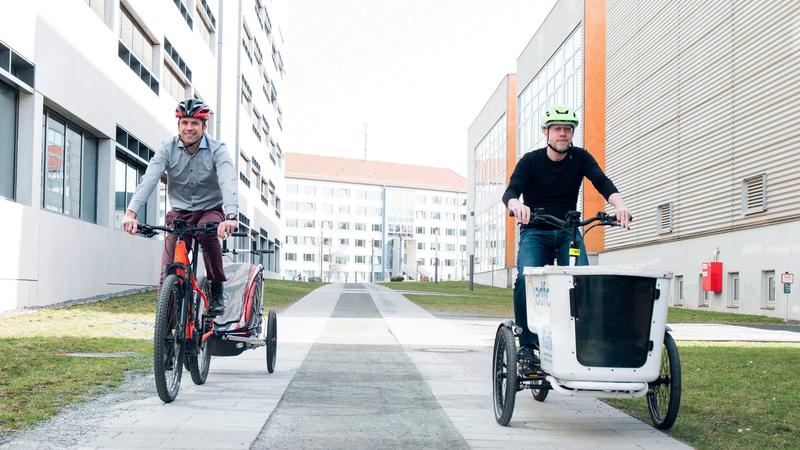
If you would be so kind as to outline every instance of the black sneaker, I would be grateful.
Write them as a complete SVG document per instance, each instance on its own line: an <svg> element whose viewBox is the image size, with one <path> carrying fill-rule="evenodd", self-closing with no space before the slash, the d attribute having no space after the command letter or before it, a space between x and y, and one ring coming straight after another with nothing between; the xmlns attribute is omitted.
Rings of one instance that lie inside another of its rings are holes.
<svg viewBox="0 0 800 450"><path fill-rule="evenodd" d="M221 315L224 311L224 297L223 284L220 282L210 282L210 296L211 296L209 308L207 312L209 316L216 316Z"/></svg>
<svg viewBox="0 0 800 450"><path fill-rule="evenodd" d="M532 346L521 346L517 354L518 366L518 371L521 376L524 376L539 372L541 370L540 361L536 355Z"/></svg>

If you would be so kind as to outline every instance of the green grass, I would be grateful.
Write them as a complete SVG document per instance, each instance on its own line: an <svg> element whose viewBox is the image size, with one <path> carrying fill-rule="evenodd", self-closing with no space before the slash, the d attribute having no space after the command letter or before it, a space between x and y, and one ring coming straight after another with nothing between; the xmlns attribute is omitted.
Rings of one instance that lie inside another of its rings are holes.
<svg viewBox="0 0 800 450"><path fill-rule="evenodd" d="M778 318L765 316L751 315L699 310L674 307L669 307L668 322L673 323L705 323L728 324L784 324L783 320Z"/></svg>
<svg viewBox="0 0 800 450"><path fill-rule="evenodd" d="M264 299L265 309L272 308L277 311L281 311L310 292L322 286L328 284L323 282L304 282L285 280L280 280L264 279Z"/></svg>
<svg viewBox="0 0 800 450"><path fill-rule="evenodd" d="M65 406L87 400L110 388L117 386L124 378L126 372L145 373L152 370L152 341L156 296L155 290L102 301L54 309L45 309L5 318L0 331L0 434L29 427L40 421L51 417ZM264 280L265 307L280 310L323 284L276 280ZM65 356L72 352L110 353L115 352L135 352L133 356L118 358L92 358Z"/></svg>
<svg viewBox="0 0 800 450"><path fill-rule="evenodd" d="M800 449L800 391L798 381L800 370L800 345L784 344L733 344L679 343L682 371L682 400L678 419L668 434L699 449L754 449L758 448L783 449ZM605 401L650 424L646 403L644 398L628 400L615 399Z"/></svg>
<svg viewBox="0 0 800 450"><path fill-rule="evenodd" d="M461 281L441 281L437 284L433 282L388 282L380 284L396 290L447 294L445 295L436 295L402 294L407 298L417 304L435 313L458 314L473 316L500 317L513 317L513 311L511 289L499 288L474 284L474 291L469 291L467 282Z"/></svg>
<svg viewBox="0 0 800 450"><path fill-rule="evenodd" d="M497 288L474 284L474 291L469 291L467 281L444 281L437 284L432 282L385 282L380 284L396 290L420 292L424 294L403 294L410 300L434 313L443 314L457 314L485 317L513 317L512 288ZM772 317L669 307L667 322L672 323L704 323L727 324L783 324L781 319ZM446 295L425 295L424 293L437 293Z"/></svg>

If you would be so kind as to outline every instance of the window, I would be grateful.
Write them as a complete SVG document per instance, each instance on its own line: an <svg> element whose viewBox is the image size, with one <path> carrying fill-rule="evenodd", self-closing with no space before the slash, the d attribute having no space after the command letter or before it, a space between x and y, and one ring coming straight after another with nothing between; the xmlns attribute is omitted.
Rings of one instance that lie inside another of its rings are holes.
<svg viewBox="0 0 800 450"><path fill-rule="evenodd" d="M417 249L420 250L424 250L424 243L422 242L418 242L417 245Z"/></svg>
<svg viewBox="0 0 800 450"><path fill-rule="evenodd" d="M329 214L333 213L333 205L331 204L321 204L321 212L325 213L329 213Z"/></svg>
<svg viewBox="0 0 800 450"><path fill-rule="evenodd" d="M321 187L320 190L321 195L323 196L332 197L333 195L333 188L331 187Z"/></svg>
<svg viewBox="0 0 800 450"><path fill-rule="evenodd" d="M170 58L174 63L178 70L185 76L188 81L192 81L192 73L191 71L175 49L170 42L170 41L165 38L164 41L164 51Z"/></svg>
<svg viewBox="0 0 800 450"><path fill-rule="evenodd" d="M431 219L438 220L442 219L441 218L441 213L439 212L431 212Z"/></svg>
<svg viewBox="0 0 800 450"><path fill-rule="evenodd" d="M186 86L177 74L172 69L169 65L165 64L162 78L162 82L167 91L177 101L183 101L186 97Z"/></svg>
<svg viewBox="0 0 800 450"><path fill-rule="evenodd" d="M288 218L287 217L286 222L287 227L298 227L298 220L293 218Z"/></svg>
<svg viewBox="0 0 800 450"><path fill-rule="evenodd" d="M674 280L674 284L673 303L676 306L682 306L684 303L684 289L683 276L675 276Z"/></svg>
<svg viewBox="0 0 800 450"><path fill-rule="evenodd" d="M426 211L416 211L415 213L415 217L418 219L425 219L426 217Z"/></svg>
<svg viewBox="0 0 800 450"><path fill-rule="evenodd" d="M296 184L290 183L286 185L287 193L292 194L297 194L299 190L299 186Z"/></svg>
<svg viewBox="0 0 800 450"><path fill-rule="evenodd" d="M445 213L445 220L450 221L455 221L456 219L456 214L454 213Z"/></svg>
<svg viewBox="0 0 800 450"><path fill-rule="evenodd" d="M316 187L312 185L306 185L308 186L304 186L304 194L307 195L316 195Z"/></svg>
<svg viewBox="0 0 800 450"><path fill-rule="evenodd" d="M306 253L304 254L303 255L303 260L306 262L314 262L315 258L313 257L316 256L312 253Z"/></svg>
<svg viewBox="0 0 800 450"><path fill-rule="evenodd" d="M775 308L776 298L776 293L775 271L762 271L762 308L769 309Z"/></svg>
<svg viewBox="0 0 800 450"><path fill-rule="evenodd" d="M382 240L373 240L373 247L376 248L381 248L382 246Z"/></svg>
<svg viewBox="0 0 800 450"><path fill-rule="evenodd" d="M157 78L152 74L154 62L154 45L152 41L142 28L135 20L125 7L120 6L120 41L118 51L118 55L141 80L155 93L159 94L159 86Z"/></svg>
<svg viewBox="0 0 800 450"><path fill-rule="evenodd" d="M440 228L438 227L431 227L431 235L439 235L440 233Z"/></svg>
<svg viewBox="0 0 800 450"><path fill-rule="evenodd" d="M342 245L349 245L349 239L347 238L340 238L339 240L339 244Z"/></svg>
<svg viewBox="0 0 800 450"><path fill-rule="evenodd" d="M342 214L349 214L350 212L350 206L348 205L340 205L339 208L339 213Z"/></svg>
<svg viewBox="0 0 800 450"><path fill-rule="evenodd" d="M288 261L296 261L296 253L285 253L285 260Z"/></svg>
<svg viewBox="0 0 800 450"><path fill-rule="evenodd" d="M189 11L184 4L182 0L174 0L174 3L178 9L181 15L184 19L191 30L193 27L193 20Z"/></svg>
<svg viewBox="0 0 800 450"><path fill-rule="evenodd" d="M349 198L349 190L345 188L336 188L334 192L334 196L338 198Z"/></svg>
<svg viewBox="0 0 800 450"><path fill-rule="evenodd" d="M366 229L366 224L364 223L356 223L354 224L356 232L357 231L365 231Z"/></svg>
<svg viewBox="0 0 800 450"><path fill-rule="evenodd" d="M361 264L365 264L366 262L366 256L362 255L356 255L355 258L355 263Z"/></svg>
<svg viewBox="0 0 800 450"><path fill-rule="evenodd" d="M382 198L382 192L380 191L369 191L368 194L368 199L371 200L381 200Z"/></svg>
<svg viewBox="0 0 800 450"><path fill-rule="evenodd" d="M455 232L456 230L452 228L447 228L446 231L446 236L455 236Z"/></svg>
<svg viewBox="0 0 800 450"><path fill-rule="evenodd" d="M340 230L349 230L350 228L350 223L348 222L338 222L337 227Z"/></svg>
<svg viewBox="0 0 800 450"><path fill-rule="evenodd" d="M739 273L730 272L728 276L728 306L734 308L739 307Z"/></svg>
<svg viewBox="0 0 800 450"><path fill-rule="evenodd" d="M382 224L372 224L372 231L378 232L382 231Z"/></svg>
<svg viewBox="0 0 800 450"><path fill-rule="evenodd" d="M43 207L49 210L93 222L96 221L97 143L95 138L69 122L45 109L44 118L46 134L45 138L43 180L44 186Z"/></svg>
<svg viewBox="0 0 800 450"><path fill-rule="evenodd" d="M450 251L451 252L455 251L455 244L446 244L446 251Z"/></svg>
<svg viewBox="0 0 800 450"><path fill-rule="evenodd" d="M431 242L429 245L429 249L432 250L438 250L438 244L436 243Z"/></svg>
<svg viewBox="0 0 800 450"><path fill-rule="evenodd" d="M321 222L321 227L324 229L333 229L333 221L328 220L324 220L322 221Z"/></svg>
<svg viewBox="0 0 800 450"><path fill-rule="evenodd" d="M460 229L459 235L463 237L466 237L467 233L466 234L466 229Z"/></svg>
<svg viewBox="0 0 800 450"><path fill-rule="evenodd" d="M303 220L303 227L306 228L314 228L315 224L315 221L313 220Z"/></svg>
<svg viewBox="0 0 800 450"><path fill-rule="evenodd" d="M202 39L206 44L210 50L214 53L215 42L213 29L213 25L211 26L208 24L201 10L201 5L199 2L197 5L197 16L201 18L199 22L198 31L200 34ZM208 15L210 20L213 20L213 16L212 16L209 11ZM203 5L206 9L208 7L205 1L202 1Z"/></svg>
<svg viewBox="0 0 800 450"><path fill-rule="evenodd" d="M423 227L417 226L415 232L416 230L416 234L423 235L425 234L425 227Z"/></svg>
<svg viewBox="0 0 800 450"><path fill-rule="evenodd" d="M115 162L115 173L114 177L115 193L115 211L114 215L116 228L121 228L122 218L135 191L140 178L144 173L145 167L122 156L118 155ZM137 220L142 223L147 223L147 208L146 204L142 211L136 211L137 215Z"/></svg>
<svg viewBox="0 0 800 450"><path fill-rule="evenodd" d="M355 246L358 247L365 247L365 240L361 239L356 239L355 242Z"/></svg>
<svg viewBox="0 0 800 450"><path fill-rule="evenodd" d="M18 97L17 91L0 81L0 196L13 199L15 195L16 137L17 111Z"/></svg>
<svg viewBox="0 0 800 450"><path fill-rule="evenodd" d="M90 7L101 19L105 20L105 0L87 0L87 2Z"/></svg>
<svg viewBox="0 0 800 450"><path fill-rule="evenodd" d="M699 274L698 279L699 292L698 297L698 307L707 307L709 300L709 291L704 290L702 287L702 274Z"/></svg>

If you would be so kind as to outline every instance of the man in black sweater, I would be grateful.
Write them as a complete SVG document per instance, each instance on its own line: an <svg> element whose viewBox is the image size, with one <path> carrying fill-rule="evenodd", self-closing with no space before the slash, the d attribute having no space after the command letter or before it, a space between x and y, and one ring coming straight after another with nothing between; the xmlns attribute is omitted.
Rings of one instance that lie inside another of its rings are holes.
<svg viewBox="0 0 800 450"><path fill-rule="evenodd" d="M516 324L521 327L519 359L521 363L520 370L524 373L534 372L539 363L533 351L538 344L538 337L528 330L523 267L540 267L551 263L555 259L559 265L569 265L569 247L571 236L568 232L546 224L530 222L531 209L544 208L546 213L563 219L567 211L575 210L580 186L585 176L614 208L619 225L627 228L630 214L619 192L610 179L606 176L590 153L583 148L572 146L572 138L579 121L574 111L566 107L557 106L549 109L542 120L542 128L548 146L527 153L518 162L503 197L503 202L521 225L519 248L517 259L517 274L513 295ZM577 265L588 265L588 259L580 233L578 238L581 252ZM524 201L518 200L521 194Z"/></svg>

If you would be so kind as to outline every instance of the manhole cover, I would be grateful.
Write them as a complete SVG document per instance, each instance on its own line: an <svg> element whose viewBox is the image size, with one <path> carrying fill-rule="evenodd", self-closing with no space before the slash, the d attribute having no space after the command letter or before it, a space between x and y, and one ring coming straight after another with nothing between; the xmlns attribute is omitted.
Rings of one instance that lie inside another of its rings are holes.
<svg viewBox="0 0 800 450"><path fill-rule="evenodd" d="M424 349L420 349L417 351L436 353L467 353L473 352L477 351L473 349L461 348L426 348Z"/></svg>
<svg viewBox="0 0 800 450"><path fill-rule="evenodd" d="M102 353L80 352L75 352L73 353L65 353L64 356L76 357L95 358L121 358L135 356L138 354L135 352L122 352Z"/></svg>

